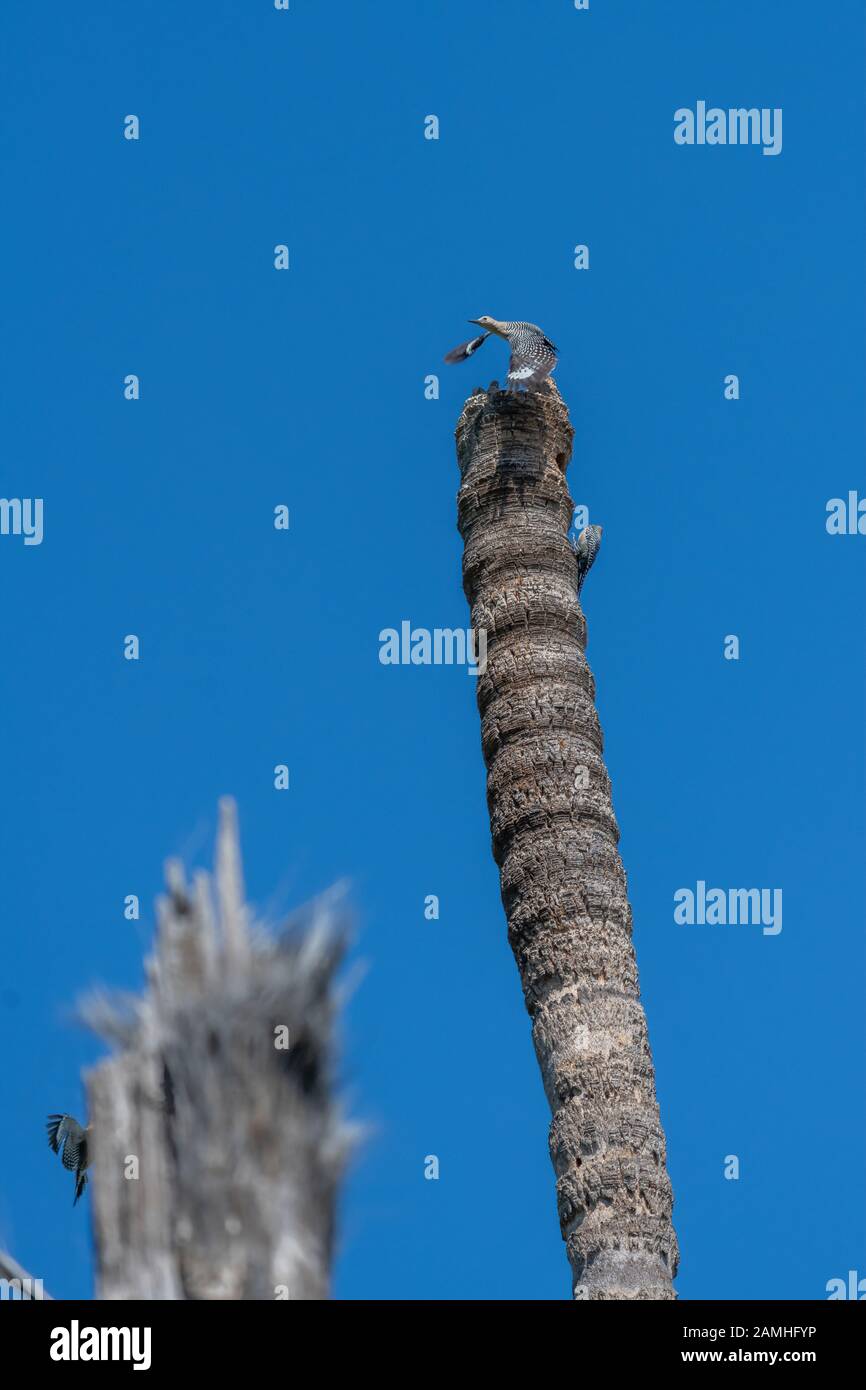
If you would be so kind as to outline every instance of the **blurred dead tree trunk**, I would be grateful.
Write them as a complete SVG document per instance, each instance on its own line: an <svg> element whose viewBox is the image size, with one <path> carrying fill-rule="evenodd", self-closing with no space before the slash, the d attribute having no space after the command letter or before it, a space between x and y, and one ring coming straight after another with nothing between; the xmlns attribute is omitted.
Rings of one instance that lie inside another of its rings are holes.
<svg viewBox="0 0 866 1390"><path fill-rule="evenodd" d="M234 804L222 801L214 877L199 873L188 890L178 863L167 866L168 896L159 901L156 952L147 965L148 984L142 997L90 996L81 1009L88 1025L114 1045L114 1053L86 1077L93 1131L91 1172L98 1298L196 1300L327 1299L337 1191L352 1138L333 1096L334 975L346 939L333 904L325 901L278 937L257 926L245 902Z"/></svg>

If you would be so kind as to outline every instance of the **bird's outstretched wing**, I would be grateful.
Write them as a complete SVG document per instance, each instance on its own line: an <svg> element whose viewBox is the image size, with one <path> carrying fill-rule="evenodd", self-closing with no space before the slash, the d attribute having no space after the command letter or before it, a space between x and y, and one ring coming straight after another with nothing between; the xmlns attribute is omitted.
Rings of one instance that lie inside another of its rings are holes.
<svg viewBox="0 0 866 1390"><path fill-rule="evenodd" d="M445 355L444 362L451 364L466 360L477 350L490 334L486 332L472 339L459 345Z"/></svg>
<svg viewBox="0 0 866 1390"><path fill-rule="evenodd" d="M531 387L538 384L548 376L557 363L557 354L555 346L545 337L539 336L530 340L518 348L513 348L506 380L511 389L520 386Z"/></svg>
<svg viewBox="0 0 866 1390"><path fill-rule="evenodd" d="M88 1161L88 1144L86 1132L76 1119L70 1115L50 1115L47 1126L49 1144L55 1154L60 1152L63 1166L72 1172L85 1167Z"/></svg>
<svg viewBox="0 0 866 1390"><path fill-rule="evenodd" d="M86 1188L88 1180L86 1170L89 1163L89 1152L88 1133L73 1116L66 1114L53 1114L48 1117L47 1130L49 1146L54 1153L59 1153L64 1167L75 1174L75 1193L73 1205L77 1203Z"/></svg>
<svg viewBox="0 0 866 1390"><path fill-rule="evenodd" d="M55 1154L59 1153L61 1144L66 1136L66 1123L69 1117L61 1114L53 1114L48 1116L48 1122L46 1126L50 1148Z"/></svg>

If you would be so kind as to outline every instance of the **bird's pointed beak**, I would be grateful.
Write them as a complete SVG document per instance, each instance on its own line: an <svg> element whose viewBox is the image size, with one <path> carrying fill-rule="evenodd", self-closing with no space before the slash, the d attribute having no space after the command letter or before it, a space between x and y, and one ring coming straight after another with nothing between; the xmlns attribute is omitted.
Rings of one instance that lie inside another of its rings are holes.
<svg viewBox="0 0 866 1390"><path fill-rule="evenodd" d="M467 322L474 325L479 326L481 326L479 320L468 320Z"/></svg>

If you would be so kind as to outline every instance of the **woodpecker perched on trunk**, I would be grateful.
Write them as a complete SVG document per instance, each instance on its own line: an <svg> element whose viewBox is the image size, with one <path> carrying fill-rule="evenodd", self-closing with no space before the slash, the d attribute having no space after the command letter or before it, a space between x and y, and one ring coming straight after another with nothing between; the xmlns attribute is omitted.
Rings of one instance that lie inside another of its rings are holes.
<svg viewBox="0 0 866 1390"><path fill-rule="evenodd" d="M575 540L572 534L568 534L568 541L577 559L577 594L580 595L585 579L595 560L600 549L603 527L599 525L586 525Z"/></svg>
<svg viewBox="0 0 866 1390"><path fill-rule="evenodd" d="M499 321L489 316L483 316L477 320L468 320L485 330L481 335L458 346L445 356L445 363L453 363L467 360L488 337L494 335L505 339L510 346L511 356L506 380L510 390L516 390L523 385L528 389L538 385L550 374L557 362L557 350L536 325L521 321Z"/></svg>
<svg viewBox="0 0 866 1390"><path fill-rule="evenodd" d="M53 1114L48 1117L47 1129L49 1145L54 1153L60 1153L63 1165L66 1169L75 1173L75 1194L73 1205L79 1200L88 1182L87 1171L89 1164L89 1137L92 1126L83 1128L73 1116L61 1114Z"/></svg>

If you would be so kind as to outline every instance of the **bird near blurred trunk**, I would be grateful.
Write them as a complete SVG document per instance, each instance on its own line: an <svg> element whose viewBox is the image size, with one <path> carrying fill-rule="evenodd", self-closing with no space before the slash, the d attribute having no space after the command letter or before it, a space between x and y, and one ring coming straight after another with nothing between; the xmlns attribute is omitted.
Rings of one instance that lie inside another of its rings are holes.
<svg viewBox="0 0 866 1390"><path fill-rule="evenodd" d="M89 1139L91 1126L83 1127L73 1116L66 1114L53 1114L48 1117L47 1129L49 1146L55 1154L60 1153L64 1168L75 1173L75 1191L73 1206L77 1203L84 1191L88 1181L87 1171L89 1164Z"/></svg>

